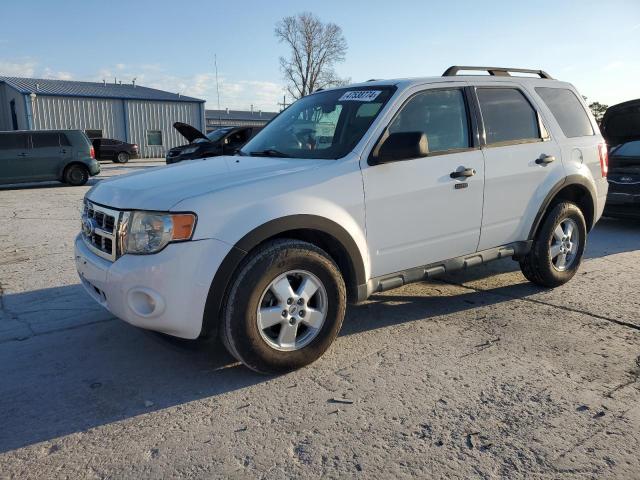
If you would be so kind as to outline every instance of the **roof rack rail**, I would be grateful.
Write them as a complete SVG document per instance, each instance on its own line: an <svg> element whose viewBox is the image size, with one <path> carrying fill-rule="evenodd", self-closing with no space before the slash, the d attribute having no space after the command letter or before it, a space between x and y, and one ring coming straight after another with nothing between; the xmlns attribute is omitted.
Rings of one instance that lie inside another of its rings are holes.
<svg viewBox="0 0 640 480"><path fill-rule="evenodd" d="M450 76L456 76L459 71L485 71L489 73L489 75L496 76L511 76L509 72L520 73L527 73L539 75L540 78L547 79L553 79L549 74L542 70L538 70L517 68L493 67L487 66L450 66L442 75L443 77Z"/></svg>

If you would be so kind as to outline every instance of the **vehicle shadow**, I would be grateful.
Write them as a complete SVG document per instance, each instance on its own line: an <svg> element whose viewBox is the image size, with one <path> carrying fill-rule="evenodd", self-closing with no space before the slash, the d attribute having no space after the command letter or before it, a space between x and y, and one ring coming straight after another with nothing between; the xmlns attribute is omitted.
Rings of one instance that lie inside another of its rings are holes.
<svg viewBox="0 0 640 480"><path fill-rule="evenodd" d="M219 395L268 381L274 377L256 374L235 361L217 339L186 341L172 338L135 328L107 314L97 315L91 299L85 294L86 298L76 299L74 309L90 308L84 323L60 324L60 329L33 335L21 341L13 340L0 342L0 453L155 411L195 401L217 402ZM434 317L469 310L478 306L508 301L508 297L485 292L467 291L461 295L407 297L399 290L397 295L374 295L367 304L349 307L341 335L346 336L415 321L429 321ZM28 318L15 306L21 306L33 316L35 305L42 305L46 298L67 298L78 295L78 284L52 289L5 295L5 305L12 305L11 315L16 318ZM40 316L47 316L47 310L42 310Z"/></svg>
<svg viewBox="0 0 640 480"><path fill-rule="evenodd" d="M11 325L28 325L27 333L0 343L0 453L155 411L195 401L221 402L220 395L270 381L273 377L259 375L237 363L217 340L182 341L138 329L112 317L85 294L79 284L0 296L0 334ZM417 321L426 322L435 318L535 295L543 290L523 280L481 291L448 285L445 280L429 282L425 291L432 291L435 295L413 294L410 288L373 295L368 303L348 309L341 336L357 335L364 332ZM631 224L614 220L604 220L593 232L588 251L591 258L639 249L638 231ZM517 263L506 260L457 274L453 283L460 283L518 269Z"/></svg>

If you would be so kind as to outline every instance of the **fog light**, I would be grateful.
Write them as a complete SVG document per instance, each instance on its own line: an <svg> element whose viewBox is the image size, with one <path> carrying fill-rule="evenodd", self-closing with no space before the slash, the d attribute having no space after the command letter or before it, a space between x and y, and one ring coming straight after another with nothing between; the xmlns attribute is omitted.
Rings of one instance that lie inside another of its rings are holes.
<svg viewBox="0 0 640 480"><path fill-rule="evenodd" d="M160 315L164 312L165 305L161 296L152 290L144 288L136 288L129 291L127 297L129 306L134 313L142 317L152 317Z"/></svg>

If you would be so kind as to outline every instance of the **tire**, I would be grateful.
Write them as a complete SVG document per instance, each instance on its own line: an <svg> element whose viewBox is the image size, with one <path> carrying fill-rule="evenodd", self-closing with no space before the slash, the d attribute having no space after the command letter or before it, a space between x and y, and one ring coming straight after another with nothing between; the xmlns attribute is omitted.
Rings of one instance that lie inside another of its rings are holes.
<svg viewBox="0 0 640 480"><path fill-rule="evenodd" d="M63 177L64 182L70 185L75 186L81 186L87 183L89 176L89 172L86 166L78 164L72 164L66 168L64 172Z"/></svg>
<svg viewBox="0 0 640 480"><path fill-rule="evenodd" d="M251 254L243 261L234 277L223 307L220 335L225 346L234 357L254 371L265 374L280 374L306 366L320 357L333 342L341 328L346 307L346 290L343 278L337 266L327 253L310 243L291 239L278 239L267 243ZM308 292L314 292L311 296L305 295L303 284L308 287ZM289 299L283 298L293 294Z"/></svg>
<svg viewBox="0 0 640 480"><path fill-rule="evenodd" d="M114 160L114 163L126 163L130 160L130 155L126 152L119 152L116 156Z"/></svg>
<svg viewBox="0 0 640 480"><path fill-rule="evenodd" d="M549 288L557 287L569 281L576 273L582 260L587 237L586 224L582 211L574 204L570 202L562 202L555 205L549 212L535 236L531 250L527 256L520 260L520 266L523 274L530 281L538 285ZM563 264L561 255L565 255Z"/></svg>

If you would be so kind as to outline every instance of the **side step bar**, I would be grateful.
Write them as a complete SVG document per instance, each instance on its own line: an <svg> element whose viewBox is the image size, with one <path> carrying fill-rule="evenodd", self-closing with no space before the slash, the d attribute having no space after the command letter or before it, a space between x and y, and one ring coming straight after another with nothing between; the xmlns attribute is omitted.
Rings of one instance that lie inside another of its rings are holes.
<svg viewBox="0 0 640 480"><path fill-rule="evenodd" d="M363 301L372 294L400 287L406 284L434 278L444 274L473 267L503 258L512 257L516 259L529 253L532 243L531 241L523 241L489 249L472 254L398 272L370 279L366 285L366 297L357 299ZM365 293L360 289L360 293Z"/></svg>

